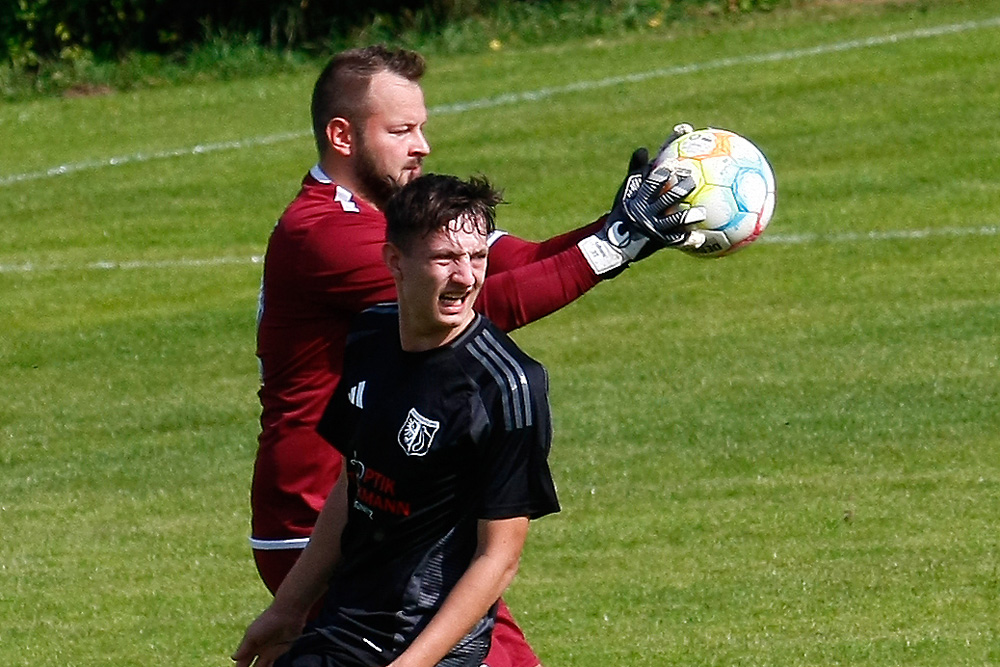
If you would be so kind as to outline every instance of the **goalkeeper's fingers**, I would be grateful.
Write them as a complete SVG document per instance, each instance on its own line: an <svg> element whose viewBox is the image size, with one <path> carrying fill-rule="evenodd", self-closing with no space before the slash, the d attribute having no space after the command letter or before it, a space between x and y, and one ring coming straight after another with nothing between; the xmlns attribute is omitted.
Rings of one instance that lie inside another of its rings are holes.
<svg viewBox="0 0 1000 667"><path fill-rule="evenodd" d="M633 197L644 204L651 203L654 196L673 175L673 171L670 166L664 164L656 165L643 181L639 189Z"/></svg>
<svg viewBox="0 0 1000 667"><path fill-rule="evenodd" d="M657 200L653 203L654 210L661 211L671 208L693 192L697 186L697 183L691 174L687 173L686 175L682 176L678 182L661 194Z"/></svg>
<svg viewBox="0 0 1000 667"><path fill-rule="evenodd" d="M634 151L630 159L628 170L628 175L644 172L649 163L648 150L644 147L640 147Z"/></svg>
<svg viewBox="0 0 1000 667"><path fill-rule="evenodd" d="M654 234L665 247L684 245L697 230L690 230L691 226L704 221L708 215L705 207L692 207L687 209L676 211L665 216L657 218L652 224ZM699 234L699 238L705 238Z"/></svg>
<svg viewBox="0 0 1000 667"><path fill-rule="evenodd" d="M707 210L701 206L696 206L675 212L663 218L664 222L676 227L688 226L703 222L707 219Z"/></svg>

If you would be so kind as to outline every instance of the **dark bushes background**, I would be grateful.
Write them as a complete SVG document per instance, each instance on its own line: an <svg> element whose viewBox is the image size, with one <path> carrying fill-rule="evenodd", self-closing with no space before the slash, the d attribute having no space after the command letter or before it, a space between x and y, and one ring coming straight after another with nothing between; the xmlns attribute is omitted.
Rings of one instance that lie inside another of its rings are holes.
<svg viewBox="0 0 1000 667"><path fill-rule="evenodd" d="M531 5L533 9L556 13L569 6L586 7L597 13L665 14L686 7L722 12L741 12L775 5L775 0L516 0L499 3L487 0L181 0L0 0L0 50L10 66L29 69L41 61L72 60L88 53L99 60L113 60L131 52L174 53L216 37L244 38L248 36L263 47L317 52L374 24L379 26L378 37L409 29L433 30L450 21L472 18L518 5Z"/></svg>

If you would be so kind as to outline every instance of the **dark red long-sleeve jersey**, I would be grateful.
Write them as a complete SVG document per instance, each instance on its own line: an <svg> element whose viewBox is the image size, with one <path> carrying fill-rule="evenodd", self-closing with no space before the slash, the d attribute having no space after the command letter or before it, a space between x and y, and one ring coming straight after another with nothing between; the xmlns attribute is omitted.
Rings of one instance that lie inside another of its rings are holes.
<svg viewBox="0 0 1000 667"><path fill-rule="evenodd" d="M386 237L384 214L329 180L317 166L304 179L301 189L272 232L265 259L258 327L257 353L261 364L261 430L252 486L252 544L257 549L301 548L311 532L318 514L341 469L341 457L314 430L340 378L347 332L353 316L374 303L396 300L394 284L380 253ZM476 308L507 332L550 313L575 299L600 282L575 243L600 228L600 221L538 244L500 233L492 238L487 277Z"/></svg>

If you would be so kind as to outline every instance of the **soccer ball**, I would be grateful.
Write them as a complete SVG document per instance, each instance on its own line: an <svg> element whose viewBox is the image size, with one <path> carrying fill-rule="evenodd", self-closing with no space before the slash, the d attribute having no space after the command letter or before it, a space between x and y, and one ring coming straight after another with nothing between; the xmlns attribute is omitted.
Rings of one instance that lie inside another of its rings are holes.
<svg viewBox="0 0 1000 667"><path fill-rule="evenodd" d="M706 208L707 220L693 226L691 240L679 249L700 257L721 257L732 253L748 245L761 236L773 215L775 204L776 186L772 168L763 153L751 142L738 134L723 129L707 128L683 135L665 147L656 158L656 164L671 160L673 168L689 169L698 186L678 207L700 206Z"/></svg>

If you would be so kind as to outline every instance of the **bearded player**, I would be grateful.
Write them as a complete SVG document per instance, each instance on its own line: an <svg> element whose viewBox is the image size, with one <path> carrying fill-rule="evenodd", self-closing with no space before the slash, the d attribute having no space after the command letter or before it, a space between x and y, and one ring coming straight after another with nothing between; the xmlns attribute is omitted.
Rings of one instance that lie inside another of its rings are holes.
<svg viewBox="0 0 1000 667"><path fill-rule="evenodd" d="M395 191L418 176L430 147L424 135L427 112L420 83L425 63L417 53L376 46L344 52L333 58L316 81L312 101L312 120L320 160L304 178L301 189L275 226L266 251L258 324L257 352L261 368L261 429L252 485L252 546L260 576L273 594L308 542L319 513L342 468L342 460L316 432L316 425L340 378L347 330L353 316L372 305L396 299L393 281L380 256L385 239L384 204ZM539 244L497 232L491 235L489 272L475 307L507 332L551 313L654 250L686 241L686 225L697 222L704 213L696 208L666 216L635 220L619 203L610 216ZM491 651L485 662L491 667L537 667L539 661L501 600ZM627 181L632 191L649 171L645 150L634 153ZM683 179L658 202L660 211L691 193L693 182Z"/></svg>

